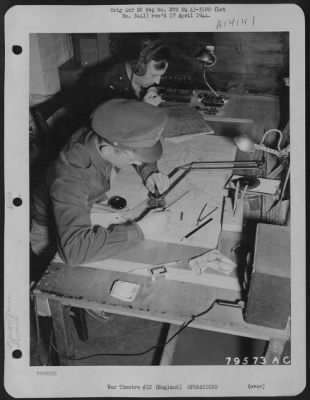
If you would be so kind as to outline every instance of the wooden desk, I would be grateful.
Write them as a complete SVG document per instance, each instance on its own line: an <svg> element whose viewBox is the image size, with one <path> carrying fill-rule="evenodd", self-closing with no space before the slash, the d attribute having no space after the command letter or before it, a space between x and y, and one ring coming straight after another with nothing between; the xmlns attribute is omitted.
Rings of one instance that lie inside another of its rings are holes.
<svg viewBox="0 0 310 400"><path fill-rule="evenodd" d="M69 316L69 307L76 307L86 309L101 310L111 313L154 320L171 324L170 331L168 337L177 331L179 326L190 319L192 315L197 314L208 308L217 297L233 301L239 298L240 294L231 290L192 283L163 279L152 280L151 276L145 276L117 271L102 270L86 267L70 267L59 263L55 263L50 265L47 271L33 292L37 306L38 315L51 316L53 324L58 351L63 355L62 360L63 365L70 365L75 354L71 337L72 332L71 328L72 322ZM273 329L246 323L241 309L215 304L209 312L193 321L190 327L269 341L269 345L265 355L267 363L271 363L275 355L280 356L291 332L288 325L284 330ZM165 261L179 258L174 246L168 244L158 247L149 241L145 241L137 247L130 250L131 254L136 254L138 263L151 258L153 265ZM110 290L113 283L117 279L139 283L140 290L135 300L131 303L123 302L110 296ZM226 255L230 250L240 239L240 235L231 233L227 238L224 234L218 249ZM246 210L246 215L256 221L261 221L265 209L262 205L263 197L258 198L259 206L257 210ZM162 356L161 364L170 364L176 342L174 339L165 349ZM181 252L194 252L199 253L199 249L182 247ZM242 159L250 159L260 154L249 155L242 153Z"/></svg>
<svg viewBox="0 0 310 400"><path fill-rule="evenodd" d="M104 270L87 267L70 267L61 263L52 263L34 291L38 315L52 317L57 349L62 354L61 361L62 365L71 365L75 354L72 337L73 325L70 315L70 307L82 308L157 321L170 324L168 339L178 330L180 325L191 319L192 315L198 314L207 309L215 299L221 299L235 301L240 298L240 293L232 290L191 283L160 278L153 280L150 275L145 276L132 273ZM280 357L290 336L290 329L288 325L284 330L267 328L245 322L242 309L215 304L208 313L194 320L189 327L244 337L268 341L269 345L265 355L266 363L271 363L275 356ZM176 253L176 245L168 244L164 247L146 240L130 250L130 259L133 254L137 254L137 260L143 261L152 247L152 263L159 263L172 257L180 256L186 250L180 247L180 253ZM110 296L110 290L115 280L134 282L140 285L140 289L134 301L130 303L125 302ZM239 234L230 232L222 235L218 249L224 253L229 252L231 247L241 239ZM164 348L161 359L161 364L166 365L171 363L176 343L176 338ZM190 247L188 251L193 253L199 249Z"/></svg>
<svg viewBox="0 0 310 400"><path fill-rule="evenodd" d="M276 96L260 95L243 95L231 93L224 93L230 99L221 107L216 115L211 115L205 114L202 110L201 114L203 117L214 130L216 134L228 136L243 135L248 135L257 143L260 141L264 131L278 127L280 119L280 107L279 100Z"/></svg>
<svg viewBox="0 0 310 400"><path fill-rule="evenodd" d="M101 270L84 267L69 267L63 264L51 264L47 271L34 291L35 298L39 315L44 316L50 315L52 319L57 348L62 355L62 365L71 365L70 358L75 356L73 342L70 338L72 334L72 323L69 316L69 307L76 307L85 309L102 310L106 312L158 321L172 324L168 337L178 329L178 325L188 321L192 315L199 313L208 308L215 298L234 298L234 293L201 285L174 281L163 279L152 281L151 277L146 277L125 273ZM289 327L284 330L272 329L246 323L243 318L241 309L228 307L215 304L211 310L191 323L190 327L269 341L269 346L265 356L267 361L273 358L275 345L278 349L276 354L280 356L286 342L289 338ZM141 288L135 300L131 303L127 303L110 296L110 288L116 279L138 283ZM175 343L171 342L163 354L162 364L170 363Z"/></svg>

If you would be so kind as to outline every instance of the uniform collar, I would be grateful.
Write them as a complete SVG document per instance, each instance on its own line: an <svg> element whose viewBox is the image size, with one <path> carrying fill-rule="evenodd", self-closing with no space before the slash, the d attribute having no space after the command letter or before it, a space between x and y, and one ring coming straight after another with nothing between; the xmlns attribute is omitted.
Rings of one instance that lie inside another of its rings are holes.
<svg viewBox="0 0 310 400"><path fill-rule="evenodd" d="M126 73L132 88L133 89L135 93L137 98L140 98L141 91L142 87L136 83L136 81L135 76L129 63L126 62L125 65Z"/></svg>

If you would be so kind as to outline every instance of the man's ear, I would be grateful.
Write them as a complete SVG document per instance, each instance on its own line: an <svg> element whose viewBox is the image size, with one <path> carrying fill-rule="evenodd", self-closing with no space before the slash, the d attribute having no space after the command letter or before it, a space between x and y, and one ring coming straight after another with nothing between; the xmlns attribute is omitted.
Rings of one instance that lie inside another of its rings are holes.
<svg viewBox="0 0 310 400"><path fill-rule="evenodd" d="M100 151L103 156L115 155L114 154L115 150L112 146L108 144L105 144L100 146Z"/></svg>

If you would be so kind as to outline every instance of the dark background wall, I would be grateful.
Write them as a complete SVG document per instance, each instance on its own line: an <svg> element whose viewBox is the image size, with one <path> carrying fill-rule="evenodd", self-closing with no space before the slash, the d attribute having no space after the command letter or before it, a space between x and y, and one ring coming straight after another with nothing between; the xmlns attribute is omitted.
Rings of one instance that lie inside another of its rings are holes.
<svg viewBox="0 0 310 400"><path fill-rule="evenodd" d="M74 83L82 72L90 66L100 62L107 62L109 58L124 59L132 58L138 55L141 41L146 36L161 38L171 46L172 58L167 72L160 83L164 86L190 88L206 88L203 77L203 65L195 59L195 55L206 45L213 45L218 59L217 63L206 71L207 80L215 89L229 92L279 95L283 85L283 77L289 77L289 32L230 32L224 33L194 32L178 33L165 33L151 34L139 33L47 34L30 34L30 94L35 102L43 97L52 95L61 89Z"/></svg>
<svg viewBox="0 0 310 400"><path fill-rule="evenodd" d="M161 33L160 37L166 41L171 47L172 53L172 59L166 75L161 82L166 85L203 87L202 65L195 60L195 56L201 48L207 45L214 45L218 61L215 66L207 70L207 78L220 90L241 93L278 94L283 82L283 78L289 76L289 32L276 32L230 33L206 33L196 32L194 33ZM111 51L113 55L129 57L137 51L135 44L141 34L110 34Z"/></svg>

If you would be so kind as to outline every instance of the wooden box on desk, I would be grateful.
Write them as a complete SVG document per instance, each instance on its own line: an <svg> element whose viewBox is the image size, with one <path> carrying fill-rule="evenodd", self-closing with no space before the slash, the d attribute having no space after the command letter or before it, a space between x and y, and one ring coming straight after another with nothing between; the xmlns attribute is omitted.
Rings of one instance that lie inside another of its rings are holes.
<svg viewBox="0 0 310 400"><path fill-rule="evenodd" d="M290 313L290 303L291 292L290 287L291 283L290 252L290 228L284 226L259 223L257 227L254 259L253 268L245 313L245 318L247 322L272 328L281 329L285 329Z"/></svg>

